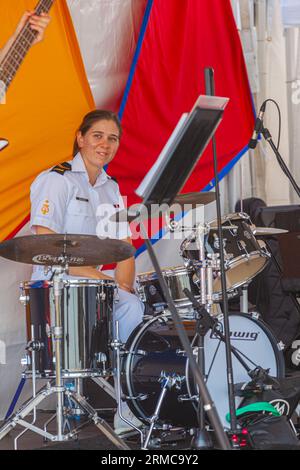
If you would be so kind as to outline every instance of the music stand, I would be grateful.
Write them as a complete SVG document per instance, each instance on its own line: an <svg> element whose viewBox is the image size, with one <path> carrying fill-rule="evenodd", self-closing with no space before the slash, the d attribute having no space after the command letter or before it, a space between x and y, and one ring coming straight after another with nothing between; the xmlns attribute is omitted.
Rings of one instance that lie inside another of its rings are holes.
<svg viewBox="0 0 300 470"><path fill-rule="evenodd" d="M137 194L144 199L142 205L148 207L152 204L165 204L171 205L174 199L185 183L191 172L203 153L211 138L220 123L225 108L228 102L228 98L200 96L197 101L191 113L182 117L153 167L136 190ZM187 356L193 374L199 389L204 408L215 431L220 447L225 450L230 450L230 445L201 373L196 362L186 333L163 276L157 259L142 221L140 225L143 234L148 252L169 308L181 342Z"/></svg>
<svg viewBox="0 0 300 470"><path fill-rule="evenodd" d="M143 204L147 206L154 204L166 204L171 205L175 198L182 188L203 153L216 129L220 123L225 108L229 100L228 98L201 96L197 100L192 111L188 114L183 114L168 141L157 160L135 192L143 199Z"/></svg>

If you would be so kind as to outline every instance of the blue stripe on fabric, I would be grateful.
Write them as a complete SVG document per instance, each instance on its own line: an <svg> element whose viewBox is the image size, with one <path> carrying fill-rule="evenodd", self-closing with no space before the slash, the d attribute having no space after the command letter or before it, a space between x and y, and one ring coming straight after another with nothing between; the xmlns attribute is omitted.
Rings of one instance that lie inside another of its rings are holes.
<svg viewBox="0 0 300 470"><path fill-rule="evenodd" d="M125 89L119 111L119 117L121 120L127 103L128 97L131 87L136 68L138 60L140 54L143 41L147 27L153 3L154 0L149 0L146 7L142 24L139 36L135 53L133 59Z"/></svg>
<svg viewBox="0 0 300 470"><path fill-rule="evenodd" d="M244 154L245 153L249 150L248 143L237 155L237 156L232 159L219 173L219 180L221 181L231 170ZM213 179L206 187L201 190L204 191L208 191L214 188L215 186L215 179Z"/></svg>
<svg viewBox="0 0 300 470"><path fill-rule="evenodd" d="M231 170L234 166L239 160L249 149L247 145L239 152L237 156L232 159L221 171L219 174L219 180L221 181ZM151 244L154 245L167 233L167 229L165 227L155 234L153 238L150 239ZM135 254L135 259L144 252L146 251L146 247L144 243L142 246L138 248ZM212 190L215 186L215 179L213 179L206 187L201 190L206 191ZM183 213L178 215L175 220L179 220L187 214Z"/></svg>

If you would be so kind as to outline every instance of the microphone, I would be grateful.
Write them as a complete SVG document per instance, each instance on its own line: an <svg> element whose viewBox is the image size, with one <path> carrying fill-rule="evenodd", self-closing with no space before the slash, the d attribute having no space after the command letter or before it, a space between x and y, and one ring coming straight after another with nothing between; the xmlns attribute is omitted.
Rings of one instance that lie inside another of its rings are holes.
<svg viewBox="0 0 300 470"><path fill-rule="evenodd" d="M255 149L257 144L258 138L263 126L263 119L265 111L266 105L266 100L262 105L260 109L259 113L256 119L255 124L254 130L251 138L248 145L250 149Z"/></svg>
<svg viewBox="0 0 300 470"><path fill-rule="evenodd" d="M7 140L0 137L0 151L7 147L9 144L9 142Z"/></svg>

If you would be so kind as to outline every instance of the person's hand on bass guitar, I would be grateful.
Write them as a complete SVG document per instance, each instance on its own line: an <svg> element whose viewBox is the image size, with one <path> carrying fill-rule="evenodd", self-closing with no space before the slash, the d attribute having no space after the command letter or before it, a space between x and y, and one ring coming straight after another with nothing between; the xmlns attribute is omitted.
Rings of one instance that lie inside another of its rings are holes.
<svg viewBox="0 0 300 470"><path fill-rule="evenodd" d="M25 25L28 20L31 28L38 33L33 43L33 45L39 42L43 39L45 31L50 21L50 16L42 12L41 15L36 15L34 11L28 11L23 14L17 26L15 31L8 41L0 51L0 61L1 61L19 33Z"/></svg>

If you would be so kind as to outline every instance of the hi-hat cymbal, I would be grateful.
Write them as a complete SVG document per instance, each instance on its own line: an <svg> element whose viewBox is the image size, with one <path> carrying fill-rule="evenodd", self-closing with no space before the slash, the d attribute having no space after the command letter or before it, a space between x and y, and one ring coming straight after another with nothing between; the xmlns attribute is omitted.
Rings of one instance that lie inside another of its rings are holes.
<svg viewBox="0 0 300 470"><path fill-rule="evenodd" d="M255 227L255 225L252 229L252 233L256 236L269 236L281 234L288 233L288 230L270 227Z"/></svg>
<svg viewBox="0 0 300 470"><path fill-rule="evenodd" d="M160 215L158 211L151 212L151 207L148 208L142 204L134 204L128 209L124 209L114 214L110 217L110 221L117 222L126 222L130 223L134 221L139 222L137 221L145 220L151 217L156 217ZM200 205L205 205L210 203L214 201L216 197L214 192L190 192L192 193L181 194L176 197L170 206L171 211L174 205L179 205L182 209L189 210L194 209ZM188 206L190 207L183 207Z"/></svg>
<svg viewBox="0 0 300 470"><path fill-rule="evenodd" d="M102 239L92 235L84 235L70 234L66 235L60 234L47 234L45 235L36 235L19 237L0 243L0 256L15 261L23 263L52 266L53 265L63 265L66 263L70 266L91 266L114 263L124 260L133 256L135 252L135 248L128 243L120 240L106 238Z"/></svg>

